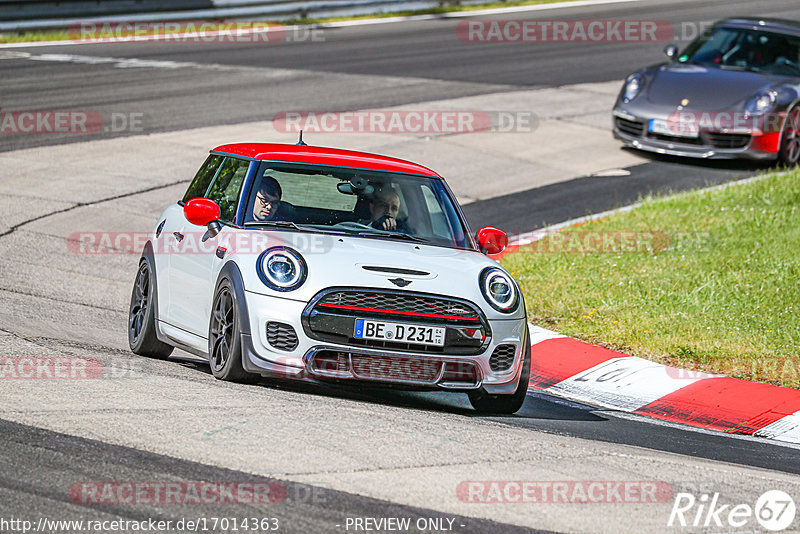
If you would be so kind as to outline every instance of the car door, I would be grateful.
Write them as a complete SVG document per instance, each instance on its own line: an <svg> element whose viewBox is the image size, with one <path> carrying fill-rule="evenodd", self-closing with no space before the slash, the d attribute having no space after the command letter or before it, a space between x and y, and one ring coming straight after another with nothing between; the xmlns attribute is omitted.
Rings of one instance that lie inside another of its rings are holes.
<svg viewBox="0 0 800 534"><path fill-rule="evenodd" d="M182 237L170 259L170 308L169 315L171 324L198 336L207 337L210 310L213 297L216 270L215 263L222 261L216 254L218 243L225 239L226 233L232 231L223 224L234 221L241 189L249 167L250 161L226 156L204 196L215 201L220 207L223 228L218 235L211 237L205 226L198 226L189 222L181 212L180 220L181 230L177 231Z"/></svg>
<svg viewBox="0 0 800 534"><path fill-rule="evenodd" d="M158 230L153 242L155 253L159 297L158 302L158 316L160 321L172 324L170 303L171 299L170 282L170 272L172 255L180 250L182 237L185 233L187 221L183 215L183 206L188 200L198 197L204 197L224 160L224 156L210 154L199 169L183 197L180 201L165 210L164 217L158 226Z"/></svg>

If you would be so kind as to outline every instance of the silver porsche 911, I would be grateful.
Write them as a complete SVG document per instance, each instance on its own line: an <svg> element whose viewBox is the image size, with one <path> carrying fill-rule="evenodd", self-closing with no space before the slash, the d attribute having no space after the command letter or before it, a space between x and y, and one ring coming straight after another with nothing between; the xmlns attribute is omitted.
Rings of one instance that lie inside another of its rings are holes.
<svg viewBox="0 0 800 534"><path fill-rule="evenodd" d="M800 22L777 19L735 18L717 22L681 52L675 44L664 48L670 62L644 68L627 77L613 109L614 136L629 147L658 153L701 158L741 158L775 160L788 165L797 164L800 154Z"/></svg>

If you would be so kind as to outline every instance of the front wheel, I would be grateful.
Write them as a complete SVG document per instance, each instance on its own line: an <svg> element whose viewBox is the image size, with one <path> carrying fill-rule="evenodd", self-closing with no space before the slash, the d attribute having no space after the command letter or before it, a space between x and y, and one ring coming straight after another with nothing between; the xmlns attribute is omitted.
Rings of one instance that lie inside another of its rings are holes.
<svg viewBox="0 0 800 534"><path fill-rule="evenodd" d="M800 158L800 107L793 107L787 114L782 131L781 136L778 158L781 163L790 166L797 165Z"/></svg>
<svg viewBox="0 0 800 534"><path fill-rule="evenodd" d="M531 355L530 337L526 326L526 335L525 340L526 346L524 352L522 369L518 385L516 390L513 394L499 395L490 395L482 388L469 394L470 403L477 412L483 414L512 414L518 411L522 406L525 400L528 388L530 377Z"/></svg>
<svg viewBox="0 0 800 534"><path fill-rule="evenodd" d="M253 375L244 370L242 363L242 352L240 330L240 318L234 290L230 281L226 279L219 286L214 298L209 328L209 362L213 376L220 380L241 382L252 380Z"/></svg>
<svg viewBox="0 0 800 534"><path fill-rule="evenodd" d="M144 256L140 261L139 267L132 292L129 309L128 332L129 348L136 354L159 359L165 359L174 351L172 346L162 342L157 338L155 320L156 307L155 292L155 274L148 259Z"/></svg>

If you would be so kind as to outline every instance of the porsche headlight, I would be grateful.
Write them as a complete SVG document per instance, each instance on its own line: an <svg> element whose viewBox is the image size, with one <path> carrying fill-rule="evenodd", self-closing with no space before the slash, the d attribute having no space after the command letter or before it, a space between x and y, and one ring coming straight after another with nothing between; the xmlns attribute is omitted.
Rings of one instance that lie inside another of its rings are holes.
<svg viewBox="0 0 800 534"><path fill-rule="evenodd" d="M775 92L771 91L768 91L755 96L748 101L745 106L746 111L757 113L761 113L771 111L774 107L777 100L777 96Z"/></svg>
<svg viewBox="0 0 800 534"><path fill-rule="evenodd" d="M627 102L635 98L639 94L643 87L644 83L644 77L640 74L635 74L628 77L626 81L623 94L625 102Z"/></svg>
<svg viewBox="0 0 800 534"><path fill-rule="evenodd" d="M257 271L260 278L265 285L277 291L291 291L301 286L306 279L307 271L307 266L301 255L292 249L285 247L274 247L264 251L257 260Z"/></svg>
<svg viewBox="0 0 800 534"><path fill-rule="evenodd" d="M494 309L503 313L511 313L516 309L519 301L516 285L509 275L500 269L491 267L482 271L480 278L480 287L485 299Z"/></svg>

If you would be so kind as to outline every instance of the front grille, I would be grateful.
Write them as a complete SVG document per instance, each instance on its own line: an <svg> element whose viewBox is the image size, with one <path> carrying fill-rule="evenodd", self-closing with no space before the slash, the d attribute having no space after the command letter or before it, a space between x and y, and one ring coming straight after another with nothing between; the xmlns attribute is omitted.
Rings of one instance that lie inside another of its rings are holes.
<svg viewBox="0 0 800 534"><path fill-rule="evenodd" d="M615 117L616 121L616 126L621 132L631 136L637 137L641 136L644 130L644 124L641 122L624 119L619 117Z"/></svg>
<svg viewBox="0 0 800 534"><path fill-rule="evenodd" d="M432 297L373 291L350 291L344 290L332 292L321 299L317 305L321 307L365 312L389 314L426 319L447 319L459 321L480 320L479 314L470 307L460 302Z"/></svg>
<svg viewBox="0 0 800 534"><path fill-rule="evenodd" d="M266 327L267 340L271 346L279 350L290 351L294 350L298 344L298 338L295 331L292 326L284 323L269 321Z"/></svg>
<svg viewBox="0 0 800 534"><path fill-rule="evenodd" d="M677 144L692 145L702 145L703 143L702 139L698 137L694 138L690 137L676 136L662 134L651 132L649 132L647 137L658 140Z"/></svg>
<svg viewBox="0 0 800 534"><path fill-rule="evenodd" d="M356 354L351 354L352 373L359 378L378 380L397 380L427 383L434 383L439 376L443 363L438 361L412 358L377 356L372 356Z"/></svg>
<svg viewBox="0 0 800 534"><path fill-rule="evenodd" d="M481 373L475 363L470 361L445 361L398 355L363 354L329 349L322 349L311 354L307 361L307 368L317 379L354 380L361 380L385 382L399 382L424 386L438 385L446 389L473 389L481 385Z"/></svg>
<svg viewBox="0 0 800 534"><path fill-rule="evenodd" d="M513 364L516 350L516 345L504 344L496 347L490 358L490 368L495 372L499 372L509 370Z"/></svg>
<svg viewBox="0 0 800 534"><path fill-rule="evenodd" d="M442 383L446 383L449 387L468 386L474 386L480 383L479 373L477 367L471 362L456 362L450 361L445 363L445 367L442 379Z"/></svg>
<svg viewBox="0 0 800 534"><path fill-rule="evenodd" d="M412 292L373 289L341 289L337 288L323 291L313 299L303 313L303 329L311 339L359 347L433 354L464 355L478 354L483 351L491 336L489 324L477 306L466 301ZM445 327L444 345L423 344L405 341L399 342L392 340L355 338L355 326L357 319L368 319L425 326Z"/></svg>
<svg viewBox="0 0 800 534"><path fill-rule="evenodd" d="M737 134L713 132L707 132L706 135L711 146L721 149L731 149L744 148L750 143L751 135L749 134Z"/></svg>
<svg viewBox="0 0 800 534"><path fill-rule="evenodd" d="M327 376L342 376L349 375L350 371L350 357L349 353L340 351L325 350L318 353L311 361L311 369L313 372Z"/></svg>

